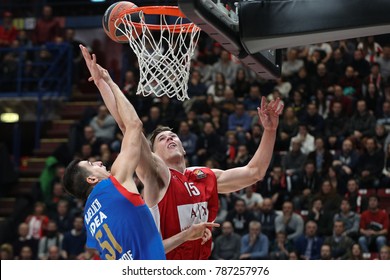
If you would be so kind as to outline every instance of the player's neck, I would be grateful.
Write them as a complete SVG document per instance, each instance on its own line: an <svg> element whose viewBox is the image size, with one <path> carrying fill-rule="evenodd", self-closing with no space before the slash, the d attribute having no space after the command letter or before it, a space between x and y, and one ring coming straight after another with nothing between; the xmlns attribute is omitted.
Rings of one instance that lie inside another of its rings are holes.
<svg viewBox="0 0 390 280"><path fill-rule="evenodd" d="M182 173L184 173L186 166L184 157L180 158L176 158L166 161L167 166L171 169L174 169Z"/></svg>

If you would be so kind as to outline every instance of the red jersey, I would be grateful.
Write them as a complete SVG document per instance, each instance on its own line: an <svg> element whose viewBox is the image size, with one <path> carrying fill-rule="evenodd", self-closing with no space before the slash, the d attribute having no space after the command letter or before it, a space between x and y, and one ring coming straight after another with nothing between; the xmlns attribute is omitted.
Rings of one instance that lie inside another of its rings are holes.
<svg viewBox="0 0 390 280"><path fill-rule="evenodd" d="M388 215L386 211L382 209L380 209L376 212L372 212L368 210L364 211L361 216L360 223L360 228L363 229L372 229L376 231L379 231L383 229L389 229L389 220Z"/></svg>
<svg viewBox="0 0 390 280"><path fill-rule="evenodd" d="M204 222L211 222L215 220L218 210L218 201L217 182L215 174L208 168L199 167L187 168L183 174L170 168L171 178L167 190L162 200L158 203L158 207L151 209L163 239L166 239L188 228L193 224ZM189 241L184 243L173 250L166 255L167 259L208 259L211 252L211 239L205 244L201 246L201 240Z"/></svg>

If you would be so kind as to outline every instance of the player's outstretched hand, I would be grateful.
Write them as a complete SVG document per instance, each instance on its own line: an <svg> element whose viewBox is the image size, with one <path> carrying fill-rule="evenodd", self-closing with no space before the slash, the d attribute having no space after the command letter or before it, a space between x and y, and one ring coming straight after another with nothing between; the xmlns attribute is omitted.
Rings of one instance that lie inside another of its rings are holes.
<svg viewBox="0 0 390 280"><path fill-rule="evenodd" d="M90 54L87 48L80 44L79 46L83 55L85 61L88 68L90 72L91 76L88 80L89 82L94 81L95 83L102 79L107 82L109 82L111 78L110 77L108 71L102 67L96 62L96 58L95 54Z"/></svg>
<svg viewBox="0 0 390 280"><path fill-rule="evenodd" d="M194 224L189 228L188 229L188 233L187 240L196 240L202 238L202 245L209 240L212 236L211 232L209 228L221 226L217 223L209 222L203 222L198 224Z"/></svg>
<svg viewBox="0 0 390 280"><path fill-rule="evenodd" d="M277 129L279 121L279 115L282 113L284 105L281 102L279 98L278 98L267 103L266 99L263 95L261 102L261 107L256 108L258 112L260 123L264 126L264 130L275 131Z"/></svg>

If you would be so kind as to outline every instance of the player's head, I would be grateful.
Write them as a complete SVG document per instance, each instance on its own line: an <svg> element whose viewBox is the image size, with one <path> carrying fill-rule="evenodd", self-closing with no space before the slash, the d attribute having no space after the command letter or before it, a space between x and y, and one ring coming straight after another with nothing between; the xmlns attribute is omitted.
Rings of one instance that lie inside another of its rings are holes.
<svg viewBox="0 0 390 280"><path fill-rule="evenodd" d="M175 156L184 156L185 152L181 141L177 135L173 133L171 128L167 127L157 127L152 133L150 138L152 151L159 155L163 160L167 160Z"/></svg>
<svg viewBox="0 0 390 280"><path fill-rule="evenodd" d="M68 166L65 171L63 179L64 187L66 191L75 197L84 200L86 200L93 187L94 186L103 179L108 178L110 174L106 169L106 167L99 161L93 163L86 160L74 159Z"/></svg>

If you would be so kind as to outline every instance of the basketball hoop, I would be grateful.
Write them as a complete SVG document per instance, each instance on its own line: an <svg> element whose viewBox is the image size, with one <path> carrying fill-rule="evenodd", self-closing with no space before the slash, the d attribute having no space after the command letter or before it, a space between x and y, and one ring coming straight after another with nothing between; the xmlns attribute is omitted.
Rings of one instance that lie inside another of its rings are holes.
<svg viewBox="0 0 390 280"><path fill-rule="evenodd" d="M183 101L189 98L187 92L191 57L193 56L200 33L200 29L194 24L185 22L185 15L180 11L178 7L170 6L148 6L123 10L115 22L116 29L124 34L127 38L132 49L137 56L140 70L140 79L137 91L137 95L149 96L151 94L155 94L158 98L166 94L170 98L176 96L178 100ZM160 15L159 19L160 24L150 24L145 21L145 15ZM173 23L169 23L169 17L175 17Z"/></svg>

